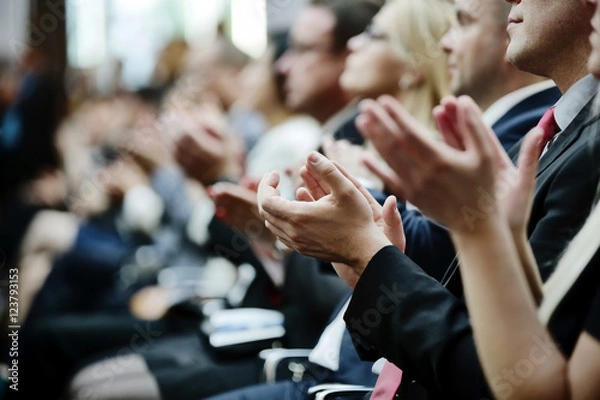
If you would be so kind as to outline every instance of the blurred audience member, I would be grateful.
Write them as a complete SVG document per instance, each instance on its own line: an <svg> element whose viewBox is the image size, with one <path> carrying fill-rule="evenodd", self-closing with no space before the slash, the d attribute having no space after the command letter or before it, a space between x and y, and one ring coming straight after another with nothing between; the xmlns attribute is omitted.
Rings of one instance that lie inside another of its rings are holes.
<svg viewBox="0 0 600 400"><path fill-rule="evenodd" d="M176 38L168 42L163 48L159 54L151 79L149 86L158 88L163 87L170 87L178 80L182 73L184 68L186 58L190 48L189 44L184 39Z"/></svg>

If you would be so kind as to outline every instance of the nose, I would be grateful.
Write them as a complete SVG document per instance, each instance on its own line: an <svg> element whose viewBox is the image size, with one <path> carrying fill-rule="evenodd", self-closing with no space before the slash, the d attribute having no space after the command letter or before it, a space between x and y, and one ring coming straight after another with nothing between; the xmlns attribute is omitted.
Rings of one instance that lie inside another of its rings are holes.
<svg viewBox="0 0 600 400"><path fill-rule="evenodd" d="M445 35L441 38L439 43L444 52L448 54L452 52L453 48L454 41L455 27L452 27L447 31Z"/></svg>
<svg viewBox="0 0 600 400"><path fill-rule="evenodd" d="M290 62L290 52L288 49L276 62L276 67L277 71L281 74L287 75L288 74L291 63Z"/></svg>

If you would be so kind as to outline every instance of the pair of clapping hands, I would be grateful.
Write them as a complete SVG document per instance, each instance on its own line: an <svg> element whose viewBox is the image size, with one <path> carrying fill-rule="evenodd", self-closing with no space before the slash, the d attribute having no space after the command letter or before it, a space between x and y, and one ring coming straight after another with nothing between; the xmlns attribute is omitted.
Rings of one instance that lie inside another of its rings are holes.
<svg viewBox="0 0 600 400"><path fill-rule="evenodd" d="M491 129L484 124L480 110L470 97L447 97L433 112L442 140L435 139L395 100L387 95L375 100L366 100L361 103L357 126L366 139L372 142L388 166L372 165L371 169L381 171L380 175L398 197L415 205L424 213L449 229L452 235L477 232L488 224L506 223L516 237L524 237L529 218L538 159L540 154L541 132L538 128L527 135L521 148L518 169L514 166ZM395 197L389 197L381 208L361 184L336 163L315 152L310 154L300 173L306 185L297 191L297 201L290 201L280 196L277 188L279 177L277 173L265 174L258 187L258 207L267 227L281 242L298 252L332 262L338 273L349 286L353 287L371 259L381 248L393 244L403 249L404 241L400 218L396 210Z"/></svg>
<svg viewBox="0 0 600 400"><path fill-rule="evenodd" d="M162 125L168 142L175 160L187 175L206 186L224 178L235 180L239 179L243 173L244 155L245 151L242 138L232 131L227 120L226 112L215 99L207 98L200 104L195 104L184 98L173 96L161 118Z"/></svg>

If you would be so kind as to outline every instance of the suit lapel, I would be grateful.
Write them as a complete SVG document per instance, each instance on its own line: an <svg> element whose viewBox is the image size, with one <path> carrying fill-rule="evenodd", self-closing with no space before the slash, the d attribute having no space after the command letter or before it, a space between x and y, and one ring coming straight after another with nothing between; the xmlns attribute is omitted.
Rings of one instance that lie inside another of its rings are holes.
<svg viewBox="0 0 600 400"><path fill-rule="evenodd" d="M585 123L586 119L590 117L590 112L594 99L593 97L572 122L560 135L540 160L537 175L538 177L561 155L568 149L578 140L585 129L592 121Z"/></svg>

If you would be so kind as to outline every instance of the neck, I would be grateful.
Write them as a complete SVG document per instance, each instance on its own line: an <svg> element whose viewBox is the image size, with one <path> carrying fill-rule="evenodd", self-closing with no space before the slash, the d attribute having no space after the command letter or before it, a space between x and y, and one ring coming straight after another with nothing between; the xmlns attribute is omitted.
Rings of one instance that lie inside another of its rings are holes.
<svg viewBox="0 0 600 400"><path fill-rule="evenodd" d="M578 81L589 74L587 63L589 57L592 50L591 46L587 38L588 35L582 36L579 40L573 40L568 53L557 54L553 60L548 60L548 65L553 67L544 75L550 77L556 84L563 95Z"/></svg>
<svg viewBox="0 0 600 400"><path fill-rule="evenodd" d="M348 95L344 93L341 93L337 96L333 96L325 101L321 102L317 104L309 111L306 113L311 116L317 120L320 124L324 124L331 118L336 114L347 106L351 102L352 98Z"/></svg>
<svg viewBox="0 0 600 400"><path fill-rule="evenodd" d="M562 71L558 71L554 74L553 79L557 85L563 95L577 82L589 74L586 63L579 68L571 69L566 69Z"/></svg>

